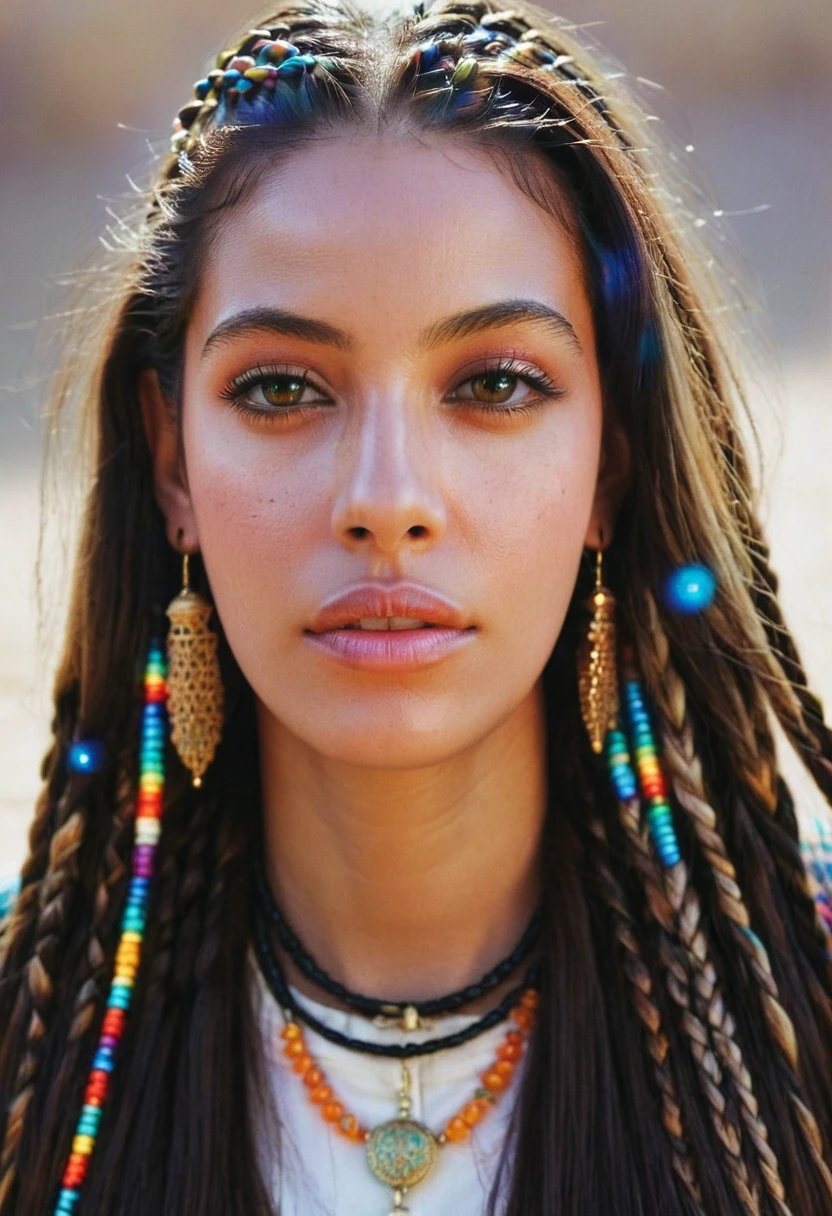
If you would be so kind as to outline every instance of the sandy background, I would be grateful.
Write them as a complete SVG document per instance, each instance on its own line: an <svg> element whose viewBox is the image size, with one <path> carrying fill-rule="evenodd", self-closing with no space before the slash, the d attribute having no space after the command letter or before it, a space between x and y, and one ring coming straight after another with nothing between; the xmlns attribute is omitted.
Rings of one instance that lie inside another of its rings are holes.
<svg viewBox="0 0 832 1216"><path fill-rule="evenodd" d="M0 470L0 872L14 869L22 859L49 722L49 686L66 574L62 549L54 544L43 556L47 615L39 643L35 591L41 405L50 356L36 345L43 320L64 308L63 280L88 256L128 188L127 174L141 174L209 56L234 28L257 11L241 0L168 3L161 0L2 0L0 10ZM716 207L731 214L730 232L767 314L774 358L756 368L752 397L766 452L765 494L775 563L781 572L785 605L821 694L832 702L832 230L832 28L826 0L697 0L684 6L660 0L567 0L557 11L586 26L645 84L659 120L693 148L690 164L712 181ZM809 796L802 804L806 818L818 807Z"/></svg>

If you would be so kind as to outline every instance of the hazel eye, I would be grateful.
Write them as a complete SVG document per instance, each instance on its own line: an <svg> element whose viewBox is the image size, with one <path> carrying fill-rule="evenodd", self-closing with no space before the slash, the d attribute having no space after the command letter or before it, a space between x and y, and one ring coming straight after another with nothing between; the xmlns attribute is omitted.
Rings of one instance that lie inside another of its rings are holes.
<svg viewBox="0 0 832 1216"><path fill-rule="evenodd" d="M274 407L283 407L299 405L306 389L310 387L308 383L304 378L290 375L281 375L262 379L258 386L266 403Z"/></svg>
<svg viewBox="0 0 832 1216"><path fill-rule="evenodd" d="M473 394L473 399L486 404L502 405L508 403L519 382L519 377L503 371L489 371L471 378L467 383L472 386Z"/></svg>

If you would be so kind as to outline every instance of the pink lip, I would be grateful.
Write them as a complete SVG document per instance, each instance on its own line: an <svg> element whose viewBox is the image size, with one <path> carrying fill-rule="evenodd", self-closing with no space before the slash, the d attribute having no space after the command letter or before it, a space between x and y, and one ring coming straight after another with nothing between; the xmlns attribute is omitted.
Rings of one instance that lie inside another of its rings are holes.
<svg viewBox="0 0 832 1216"><path fill-rule="evenodd" d="M350 667L379 670L410 670L435 663L474 639L476 628L467 621L461 609L450 600L418 584L365 582L325 602L305 636L308 641ZM364 617L407 617L425 622L433 627L390 631L366 631L344 628Z"/></svg>
<svg viewBox="0 0 832 1216"><path fill-rule="evenodd" d="M456 629L466 629L469 624L460 608L450 600L418 584L403 582L395 583L363 582L324 602L310 628L316 634L356 622L363 617L405 617Z"/></svg>
<svg viewBox="0 0 832 1216"><path fill-rule="evenodd" d="M466 630L437 628L394 631L369 631L337 629L318 634L307 632L305 636L311 644L327 651L346 665L355 668L394 671L405 671L436 663L474 638L476 632L473 627Z"/></svg>

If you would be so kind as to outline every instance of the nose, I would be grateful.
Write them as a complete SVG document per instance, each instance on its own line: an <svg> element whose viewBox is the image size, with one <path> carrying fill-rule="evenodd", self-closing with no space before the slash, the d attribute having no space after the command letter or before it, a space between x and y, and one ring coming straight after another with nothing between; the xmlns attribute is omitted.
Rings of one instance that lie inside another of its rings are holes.
<svg viewBox="0 0 832 1216"><path fill-rule="evenodd" d="M332 515L333 532L341 543L352 549L373 550L377 556L395 557L404 549L424 549L436 544L446 529L446 510L440 483L440 463L436 440L426 419L418 419L399 395L385 394L355 413L355 426L344 435L338 457L337 486Z"/></svg>

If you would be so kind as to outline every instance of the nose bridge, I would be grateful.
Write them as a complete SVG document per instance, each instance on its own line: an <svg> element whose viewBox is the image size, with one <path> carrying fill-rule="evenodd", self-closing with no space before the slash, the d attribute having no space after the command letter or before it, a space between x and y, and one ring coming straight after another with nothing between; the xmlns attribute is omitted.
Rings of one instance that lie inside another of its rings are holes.
<svg viewBox="0 0 832 1216"><path fill-rule="evenodd" d="M405 387L394 388L376 387L356 407L342 443L340 489L334 509L333 524L342 537L372 534L380 546L389 547L399 544L407 535L435 538L444 528L444 509L439 486L439 455L432 445L428 420L409 398Z"/></svg>

